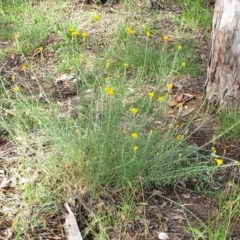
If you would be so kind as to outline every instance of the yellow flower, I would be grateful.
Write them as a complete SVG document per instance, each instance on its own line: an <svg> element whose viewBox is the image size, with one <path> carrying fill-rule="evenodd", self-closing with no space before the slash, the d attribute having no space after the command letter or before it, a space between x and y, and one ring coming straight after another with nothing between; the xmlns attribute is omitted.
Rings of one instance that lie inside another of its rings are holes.
<svg viewBox="0 0 240 240"><path fill-rule="evenodd" d="M137 139L138 138L138 134L135 132L134 131L131 135L131 136L133 139Z"/></svg>
<svg viewBox="0 0 240 240"><path fill-rule="evenodd" d="M37 47L37 51L40 53L43 52L43 47L39 47L38 49Z"/></svg>
<svg viewBox="0 0 240 240"><path fill-rule="evenodd" d="M182 45L178 44L180 45L177 45L177 50L180 51L182 50Z"/></svg>
<svg viewBox="0 0 240 240"><path fill-rule="evenodd" d="M19 36L19 34L14 34L14 39L17 40L18 40Z"/></svg>
<svg viewBox="0 0 240 240"><path fill-rule="evenodd" d="M216 154L216 149L214 146L212 147L211 148L212 153Z"/></svg>
<svg viewBox="0 0 240 240"><path fill-rule="evenodd" d="M151 129L150 128L149 135L151 136L153 134L153 130Z"/></svg>
<svg viewBox="0 0 240 240"><path fill-rule="evenodd" d="M125 63L122 64L124 68L128 68L129 66L129 64Z"/></svg>
<svg viewBox="0 0 240 240"><path fill-rule="evenodd" d="M150 98L154 97L155 93L152 91L148 93L148 95Z"/></svg>
<svg viewBox="0 0 240 240"><path fill-rule="evenodd" d="M176 136L175 140L178 141L182 141L184 137L184 135L180 134Z"/></svg>
<svg viewBox="0 0 240 240"><path fill-rule="evenodd" d="M133 107L128 110L134 115L138 113L138 109L134 107Z"/></svg>
<svg viewBox="0 0 240 240"><path fill-rule="evenodd" d="M21 67L22 70L25 71L27 70L27 65L26 64L22 64Z"/></svg>
<svg viewBox="0 0 240 240"><path fill-rule="evenodd" d="M86 32L82 32L81 35L83 38L86 38L90 35Z"/></svg>
<svg viewBox="0 0 240 240"><path fill-rule="evenodd" d="M17 221L12 221L12 226L13 228L17 227L18 223Z"/></svg>
<svg viewBox="0 0 240 240"><path fill-rule="evenodd" d="M93 18L93 20L97 22L101 20L101 16L97 15L94 15Z"/></svg>
<svg viewBox="0 0 240 240"><path fill-rule="evenodd" d="M179 125L178 123L177 128L183 128L184 127L184 123L183 122Z"/></svg>
<svg viewBox="0 0 240 240"><path fill-rule="evenodd" d="M223 159L219 158L214 158L214 160L218 166L224 165L223 164Z"/></svg>
<svg viewBox="0 0 240 240"><path fill-rule="evenodd" d="M145 34L148 39L151 35L151 32L150 31L146 31Z"/></svg>
<svg viewBox="0 0 240 240"><path fill-rule="evenodd" d="M69 33L70 31L71 33L76 31L76 29L72 27L70 27L69 29Z"/></svg>
<svg viewBox="0 0 240 240"><path fill-rule="evenodd" d="M105 87L104 90L106 94L110 95L114 95L115 92L114 92L113 88L109 87Z"/></svg>
<svg viewBox="0 0 240 240"><path fill-rule="evenodd" d="M132 29L128 27L126 27L125 30L127 33L127 34L132 35L134 35L135 31Z"/></svg>
<svg viewBox="0 0 240 240"><path fill-rule="evenodd" d="M170 128L173 128L174 124L173 126L173 123L172 123L168 124L169 129Z"/></svg>
<svg viewBox="0 0 240 240"><path fill-rule="evenodd" d="M75 37L79 36L79 32L75 30L71 32L71 34L74 38Z"/></svg>
<svg viewBox="0 0 240 240"><path fill-rule="evenodd" d="M20 87L16 85L12 88L13 93L14 91L15 93L20 91Z"/></svg>
<svg viewBox="0 0 240 240"><path fill-rule="evenodd" d="M135 146L134 145L132 149L134 150L132 151L137 151L139 147L136 145Z"/></svg>
<svg viewBox="0 0 240 240"><path fill-rule="evenodd" d="M111 61L109 60L107 60L105 64L107 68L109 68L111 64Z"/></svg>
<svg viewBox="0 0 240 240"><path fill-rule="evenodd" d="M169 93L172 89L173 87L173 84L172 83L168 83L167 85L167 89Z"/></svg>
<svg viewBox="0 0 240 240"><path fill-rule="evenodd" d="M182 61L181 63L181 67L185 67L186 66L186 62Z"/></svg>
<svg viewBox="0 0 240 240"><path fill-rule="evenodd" d="M166 35L165 34L162 38L165 42L169 41L169 37Z"/></svg>
<svg viewBox="0 0 240 240"><path fill-rule="evenodd" d="M165 101L165 98L163 96L159 96L158 98L158 102L160 102L160 103Z"/></svg>

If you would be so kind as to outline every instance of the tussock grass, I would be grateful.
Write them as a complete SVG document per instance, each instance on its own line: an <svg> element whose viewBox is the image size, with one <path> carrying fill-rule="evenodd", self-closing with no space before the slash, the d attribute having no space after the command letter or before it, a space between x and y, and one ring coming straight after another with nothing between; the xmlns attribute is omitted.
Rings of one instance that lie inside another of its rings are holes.
<svg viewBox="0 0 240 240"><path fill-rule="evenodd" d="M239 118L240 114L239 109L238 107L234 107L233 109L224 109L219 112L219 127L216 132L217 135L221 134L224 139L226 139L230 140L230 139L238 141L240 136L240 128L239 123L240 125Z"/></svg>

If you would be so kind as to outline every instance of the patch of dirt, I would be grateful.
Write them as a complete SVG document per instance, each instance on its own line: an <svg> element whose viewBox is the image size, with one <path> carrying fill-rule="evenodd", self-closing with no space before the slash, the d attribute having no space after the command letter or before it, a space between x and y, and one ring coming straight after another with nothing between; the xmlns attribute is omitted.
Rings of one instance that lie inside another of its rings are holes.
<svg viewBox="0 0 240 240"><path fill-rule="evenodd" d="M11 227L12 229L13 220L19 211L18 206L20 199L20 195L17 189L15 188L16 184L16 179L13 177L11 172L15 167L17 163L18 155L13 143L6 137L1 137L0 140L0 207L0 239L5 240L12 239L12 232Z"/></svg>
<svg viewBox="0 0 240 240"><path fill-rule="evenodd" d="M88 201L78 198L77 203L78 220L80 229L84 229L88 225L87 220L92 224L94 221L94 213L105 211L105 216L112 216L113 218L123 222L124 230L113 228L110 227L108 233L109 239L127 239L125 240L139 239L143 240L147 239L158 240L158 232L166 232L170 238L170 240L187 240L194 239L194 236L187 229L194 226L200 228L201 224L214 220L220 216L220 207L214 198L210 198L200 195L198 195L191 190L183 189L182 190L177 187L176 191L168 189L167 191L155 189L145 195L144 200L140 197L134 209L128 215L130 219L124 219L125 216L112 206L122 206L118 200L120 198L110 199L104 196L104 200L100 198L96 201L92 202L90 197ZM237 220L230 225L229 238L232 237L240 236L239 228L240 218L234 220ZM92 232L101 232L101 226L97 222L95 225L91 225ZM91 240L95 239L90 231L86 237L86 239ZM217 223L222 224L220 223L226 219L219 219ZM106 211L107 208L110 212Z"/></svg>

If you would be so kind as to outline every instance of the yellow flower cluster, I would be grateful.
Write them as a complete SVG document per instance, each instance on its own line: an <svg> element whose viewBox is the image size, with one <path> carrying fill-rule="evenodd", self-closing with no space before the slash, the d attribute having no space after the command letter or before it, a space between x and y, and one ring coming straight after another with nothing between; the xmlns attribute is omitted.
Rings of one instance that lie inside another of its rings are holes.
<svg viewBox="0 0 240 240"><path fill-rule="evenodd" d="M14 39L17 40L18 40L19 36L19 34L14 34Z"/></svg>
<svg viewBox="0 0 240 240"><path fill-rule="evenodd" d="M134 131L131 135L131 136L133 139L137 139L138 138L138 134L135 132Z"/></svg>
<svg viewBox="0 0 240 240"><path fill-rule="evenodd" d="M211 149L212 153L216 154L216 148L213 146Z"/></svg>
<svg viewBox="0 0 240 240"><path fill-rule="evenodd" d="M78 32L75 28L71 27L69 29L70 34L71 32L72 37L76 37L79 36L79 30Z"/></svg>
<svg viewBox="0 0 240 240"><path fill-rule="evenodd" d="M137 114L139 110L137 108L133 107L128 110L134 115L136 115Z"/></svg>
<svg viewBox="0 0 240 240"><path fill-rule="evenodd" d="M148 94L149 97L152 98L154 97L155 93L152 91L151 90Z"/></svg>
<svg viewBox="0 0 240 240"><path fill-rule="evenodd" d="M93 20L97 22L101 20L101 16L97 15L94 15L93 18Z"/></svg>
<svg viewBox="0 0 240 240"><path fill-rule="evenodd" d="M27 70L27 65L26 64L22 64L21 67L22 70L25 71Z"/></svg>
<svg viewBox="0 0 240 240"><path fill-rule="evenodd" d="M169 40L169 36L165 35L162 37L162 38L164 42L170 41Z"/></svg>
<svg viewBox="0 0 240 240"><path fill-rule="evenodd" d="M177 45L177 50L180 51L182 50L182 45L178 44L180 45Z"/></svg>
<svg viewBox="0 0 240 240"><path fill-rule="evenodd" d="M224 165L223 164L223 159L219 158L214 158L214 160L218 166Z"/></svg>
<svg viewBox="0 0 240 240"><path fill-rule="evenodd" d="M71 27L67 30L71 33L71 36L76 38L77 37L80 35L80 32L75 29L76 28ZM86 32L82 32L81 35L82 38L86 38L90 35Z"/></svg>
<svg viewBox="0 0 240 240"><path fill-rule="evenodd" d="M134 145L132 149L134 150L132 151L137 151L139 147L136 145Z"/></svg>
<svg viewBox="0 0 240 240"><path fill-rule="evenodd" d="M12 88L12 91L16 93L20 91L20 87L16 85Z"/></svg>
<svg viewBox="0 0 240 240"><path fill-rule="evenodd" d="M186 66L186 62L182 61L181 63L181 67L185 67Z"/></svg>
<svg viewBox="0 0 240 240"><path fill-rule="evenodd" d="M167 86L168 93L169 92L171 92L173 87L173 84L172 83L168 83Z"/></svg>
<svg viewBox="0 0 240 240"><path fill-rule="evenodd" d="M155 95L155 92L154 91L150 91L149 93L148 91L148 96L151 100ZM158 102L161 103L165 101L165 97L163 96L159 96L157 99Z"/></svg>
<svg viewBox="0 0 240 240"><path fill-rule="evenodd" d="M165 100L164 96L159 96L158 98L158 102L160 102L161 103L165 101Z"/></svg>
<svg viewBox="0 0 240 240"><path fill-rule="evenodd" d="M105 87L104 90L105 93L109 95L114 95L115 93L113 89L114 88L109 87Z"/></svg>
<svg viewBox="0 0 240 240"><path fill-rule="evenodd" d="M81 35L83 38L86 38L90 35L86 32L82 32Z"/></svg>
<svg viewBox="0 0 240 240"><path fill-rule="evenodd" d="M126 31L128 35L134 35L135 31L131 28L130 27L126 27L125 30Z"/></svg>
<svg viewBox="0 0 240 240"><path fill-rule="evenodd" d="M145 34L148 39L151 35L151 32L150 31L146 31Z"/></svg>
<svg viewBox="0 0 240 240"><path fill-rule="evenodd" d="M43 47L39 47L38 49L37 47L37 52L40 53L44 52L43 51Z"/></svg>
<svg viewBox="0 0 240 240"><path fill-rule="evenodd" d="M178 134L175 139L177 141L182 141L184 137L184 135L182 134Z"/></svg>

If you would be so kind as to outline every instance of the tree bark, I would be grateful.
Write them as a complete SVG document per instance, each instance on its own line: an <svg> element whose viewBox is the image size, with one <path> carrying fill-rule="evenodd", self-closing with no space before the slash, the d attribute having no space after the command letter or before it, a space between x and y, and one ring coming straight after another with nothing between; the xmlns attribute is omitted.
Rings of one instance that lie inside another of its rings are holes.
<svg viewBox="0 0 240 240"><path fill-rule="evenodd" d="M231 106L240 103L240 0L217 0L215 4L214 14L212 24L211 46L208 69L207 70L206 93L206 97L209 102L222 106Z"/></svg>

